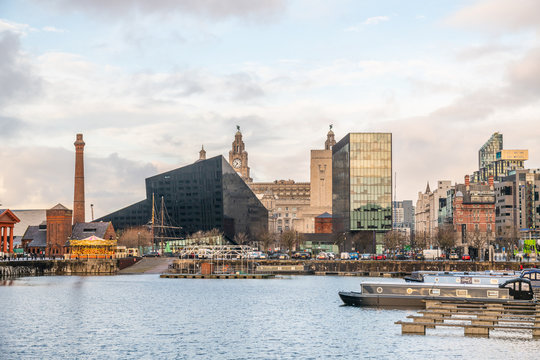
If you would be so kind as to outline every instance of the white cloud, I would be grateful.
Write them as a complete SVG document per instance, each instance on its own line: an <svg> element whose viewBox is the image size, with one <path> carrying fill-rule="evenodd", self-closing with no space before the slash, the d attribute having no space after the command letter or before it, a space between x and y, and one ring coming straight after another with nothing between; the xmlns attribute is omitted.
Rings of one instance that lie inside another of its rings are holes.
<svg viewBox="0 0 540 360"><path fill-rule="evenodd" d="M458 11L447 19L448 23L454 25L472 27L485 28L494 32L499 33L509 30L513 31L531 28L540 29L540 1L536 0L515 0L511 1L505 0L485 0L476 2L474 5L468 6Z"/></svg>
<svg viewBox="0 0 540 360"><path fill-rule="evenodd" d="M19 35L24 35L32 31L37 31L37 29L31 27L30 25L26 24L13 22L6 19L0 19L0 32L7 31L9 31L15 33Z"/></svg>
<svg viewBox="0 0 540 360"><path fill-rule="evenodd" d="M46 26L42 28L43 31L48 32L62 33L66 31L65 30L56 28L52 26Z"/></svg>
<svg viewBox="0 0 540 360"><path fill-rule="evenodd" d="M155 0L151 1L143 0L80 0L76 1L68 0L33 0L41 6L51 6L60 11L78 11L84 13L97 15L100 19L104 16L113 20L128 19L132 16L125 15L158 15L162 17L166 17L172 14L185 14L215 20L234 18L250 19L258 21L271 20L283 13L287 2L283 0L237 0L233 1L213 0Z"/></svg>
<svg viewBox="0 0 540 360"><path fill-rule="evenodd" d="M362 24L367 25L376 25L382 22L389 21L390 19L390 17L386 16L374 16L376 17L371 17L366 19Z"/></svg>

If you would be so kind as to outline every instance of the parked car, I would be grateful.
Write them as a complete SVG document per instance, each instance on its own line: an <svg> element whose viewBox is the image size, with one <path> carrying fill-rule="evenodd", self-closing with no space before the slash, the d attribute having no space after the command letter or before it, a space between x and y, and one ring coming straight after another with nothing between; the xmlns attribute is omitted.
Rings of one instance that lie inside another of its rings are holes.
<svg viewBox="0 0 540 360"><path fill-rule="evenodd" d="M148 253L143 255L143 257L158 257L161 255L157 252L150 252Z"/></svg>
<svg viewBox="0 0 540 360"><path fill-rule="evenodd" d="M292 256L293 259L311 259L311 253L307 252L302 252L298 251L300 252L295 252Z"/></svg>
<svg viewBox="0 0 540 360"><path fill-rule="evenodd" d="M449 258L451 260L459 260L459 256L455 253L450 253Z"/></svg>
<svg viewBox="0 0 540 360"><path fill-rule="evenodd" d="M359 254L355 252L351 252L350 254L349 252L350 259L353 260L358 260L359 258Z"/></svg>
<svg viewBox="0 0 540 360"><path fill-rule="evenodd" d="M408 255L404 254L400 254L396 255L395 259L398 260L408 260L410 257Z"/></svg>
<svg viewBox="0 0 540 360"><path fill-rule="evenodd" d="M372 255L368 253L363 253L365 254L361 254L360 258L362 259L360 260L370 260L372 256Z"/></svg>
<svg viewBox="0 0 540 360"><path fill-rule="evenodd" d="M386 259L386 255L382 254L374 254L372 257L373 260L384 260Z"/></svg>
<svg viewBox="0 0 540 360"><path fill-rule="evenodd" d="M274 259L285 260L290 258L288 254L276 252L276 253L271 254L268 258L270 259Z"/></svg>
<svg viewBox="0 0 540 360"><path fill-rule="evenodd" d="M316 258L319 260L327 260L328 258L327 254L324 252L320 252L317 256Z"/></svg>
<svg viewBox="0 0 540 360"><path fill-rule="evenodd" d="M332 252L328 252L326 253L329 260L334 260L336 257L334 253Z"/></svg>
<svg viewBox="0 0 540 360"><path fill-rule="evenodd" d="M471 260L471 258L469 254L465 254L462 256L462 260Z"/></svg>
<svg viewBox="0 0 540 360"><path fill-rule="evenodd" d="M350 258L350 254L347 252L342 252L340 258L343 260L349 260Z"/></svg>
<svg viewBox="0 0 540 360"><path fill-rule="evenodd" d="M414 260L421 260L419 261L425 260L425 258L423 254L419 253L418 253L414 255Z"/></svg>

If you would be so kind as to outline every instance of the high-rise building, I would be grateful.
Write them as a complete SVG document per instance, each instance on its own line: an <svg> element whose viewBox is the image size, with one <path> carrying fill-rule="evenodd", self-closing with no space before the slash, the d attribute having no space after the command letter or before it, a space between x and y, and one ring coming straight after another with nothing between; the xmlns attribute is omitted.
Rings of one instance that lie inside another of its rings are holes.
<svg viewBox="0 0 540 360"><path fill-rule="evenodd" d="M344 233L346 237L345 247L357 250L364 249L380 252L382 251L384 234L392 228L392 133L350 133L333 146L332 165L332 188L333 198L332 209L334 233Z"/></svg>
<svg viewBox="0 0 540 360"><path fill-rule="evenodd" d="M496 154L503 149L503 135L497 132L495 132L485 144L480 148L479 153L479 169L486 167L487 165L496 160Z"/></svg>
<svg viewBox="0 0 540 360"><path fill-rule="evenodd" d="M503 135L497 132L490 137L490 138L481 148L479 151L479 169L472 176L471 182L474 183L487 182L490 176L494 177L494 181L501 181L503 177L508 176L512 171L519 170L524 168L524 163L528 158L528 150L503 150Z"/></svg>
<svg viewBox="0 0 540 360"><path fill-rule="evenodd" d="M409 239L410 239L410 235L414 233L415 225L415 208L413 204L412 200L404 200L402 201L393 201L393 209L392 207L393 215L393 229L399 231Z"/></svg>
<svg viewBox="0 0 540 360"><path fill-rule="evenodd" d="M540 183L540 170L519 170L508 176L503 178L501 182L495 184L496 204L495 212L496 214L496 226L497 236L501 236L514 231L518 233L522 239L531 238L540 238L540 199L539 195Z"/></svg>

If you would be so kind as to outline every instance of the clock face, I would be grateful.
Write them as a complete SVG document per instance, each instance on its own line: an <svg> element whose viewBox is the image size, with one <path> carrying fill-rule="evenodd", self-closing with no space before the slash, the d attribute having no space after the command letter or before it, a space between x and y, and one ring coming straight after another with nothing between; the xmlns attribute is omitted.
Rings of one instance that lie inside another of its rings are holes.
<svg viewBox="0 0 540 360"><path fill-rule="evenodd" d="M242 163L240 159L234 159L232 164L234 168L240 168L242 164Z"/></svg>

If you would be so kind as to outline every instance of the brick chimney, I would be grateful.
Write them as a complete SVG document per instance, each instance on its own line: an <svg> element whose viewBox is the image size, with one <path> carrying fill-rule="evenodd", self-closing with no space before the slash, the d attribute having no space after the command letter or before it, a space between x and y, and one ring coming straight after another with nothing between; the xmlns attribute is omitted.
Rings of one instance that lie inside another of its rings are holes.
<svg viewBox="0 0 540 360"><path fill-rule="evenodd" d="M493 176L489 176L488 181L488 185L489 183L490 190L494 190L494 178Z"/></svg>
<svg viewBox="0 0 540 360"><path fill-rule="evenodd" d="M76 151L75 166L74 196L73 215L73 224L85 222L85 201L84 178L84 149L85 143L83 140L83 134L76 134L76 140L74 143Z"/></svg>
<svg viewBox="0 0 540 360"><path fill-rule="evenodd" d="M466 175L465 178L465 182L466 190L469 190L470 184L470 179L469 175Z"/></svg>

